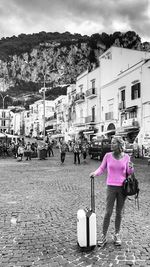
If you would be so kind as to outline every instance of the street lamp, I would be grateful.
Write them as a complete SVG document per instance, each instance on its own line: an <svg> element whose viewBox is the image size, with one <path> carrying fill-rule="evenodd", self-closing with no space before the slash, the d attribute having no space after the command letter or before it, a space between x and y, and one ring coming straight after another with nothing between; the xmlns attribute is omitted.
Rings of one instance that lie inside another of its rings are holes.
<svg viewBox="0 0 150 267"><path fill-rule="evenodd" d="M45 92L46 86L45 88L46 78L46 72L47 71L43 72L43 77L44 79L43 86L39 91L40 93L43 92L43 140L45 140Z"/></svg>
<svg viewBox="0 0 150 267"><path fill-rule="evenodd" d="M48 72L49 74L56 71L56 69L48 69L47 62L45 61L43 65L43 69L42 73L43 77L43 86L39 91L40 93L43 92L43 139L45 139L45 99L46 83L46 76Z"/></svg>
<svg viewBox="0 0 150 267"><path fill-rule="evenodd" d="M3 101L3 108L2 121L2 126L4 126L4 102L6 97L9 97L9 95L7 95L3 96L0 92L0 95ZM3 130L4 130L4 129L3 128Z"/></svg>

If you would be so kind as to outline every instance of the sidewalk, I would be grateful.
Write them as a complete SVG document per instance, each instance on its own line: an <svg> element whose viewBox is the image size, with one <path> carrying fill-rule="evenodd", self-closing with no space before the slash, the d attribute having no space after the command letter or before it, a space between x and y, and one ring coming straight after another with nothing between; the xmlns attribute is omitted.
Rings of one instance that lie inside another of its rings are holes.
<svg viewBox="0 0 150 267"><path fill-rule="evenodd" d="M82 160L80 165L73 165L73 154L67 153L65 164L61 166L59 157L59 153L56 149L54 156L44 161L33 159L29 162L26 161L18 162L14 159L1 159L0 162L1 173L0 178L0 267L29 267L36 266L41 267L66 266L85 266L89 267L104 266L108 267L117 266L136 266L145 267L150 266L150 215L149 211L150 195L150 168L145 160L135 160L136 175L140 182L140 210L138 211L133 200L126 202L121 234L124 242L120 248L116 248L113 243L112 238L114 230L114 214L112 217L108 237L108 244L103 248L96 247L92 252L81 252L77 245L76 228L77 219L76 216L78 208L90 207L90 184L89 173L99 167L100 161L87 159L87 164L83 164ZM105 175L95 178L95 190L98 238L100 239L102 223L105 207Z"/></svg>

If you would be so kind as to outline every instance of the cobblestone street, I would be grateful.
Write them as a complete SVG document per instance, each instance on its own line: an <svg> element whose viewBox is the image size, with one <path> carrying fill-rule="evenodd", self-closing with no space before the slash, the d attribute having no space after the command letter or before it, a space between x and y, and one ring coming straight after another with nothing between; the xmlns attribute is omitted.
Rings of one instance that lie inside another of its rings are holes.
<svg viewBox="0 0 150 267"><path fill-rule="evenodd" d="M86 164L81 160L81 165L73 165L73 153L67 153L66 160L63 166L60 162L58 150L54 150L55 156L43 160L33 159L30 161L17 162L16 159L0 159L0 167L1 171L0 180L0 267L41 267L74 266L89 267L104 266L108 267L117 266L138 266L142 267L150 266L150 214L149 210L150 196L150 168L145 160L134 159L136 176L139 180L140 186L140 211L135 205L134 198L126 201L121 233L123 242L121 247L115 247L112 240L112 236L114 231L114 214L112 217L108 235L108 244L103 248L96 247L92 252L82 252L77 246L76 228L77 218L77 209L90 206L90 182L89 173L93 171L99 166L100 162L96 160L92 160L88 157ZM100 239L102 223L105 207L105 175L95 178L96 211L97 217L98 239Z"/></svg>

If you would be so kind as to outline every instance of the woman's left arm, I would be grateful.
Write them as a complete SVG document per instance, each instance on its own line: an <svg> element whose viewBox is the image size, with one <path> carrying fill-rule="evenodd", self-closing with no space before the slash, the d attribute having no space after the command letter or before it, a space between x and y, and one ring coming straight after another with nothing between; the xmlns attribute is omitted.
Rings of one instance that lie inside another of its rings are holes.
<svg viewBox="0 0 150 267"><path fill-rule="evenodd" d="M127 171L128 175L132 174L134 171L134 166L132 162L130 160L130 158L129 158L127 166Z"/></svg>

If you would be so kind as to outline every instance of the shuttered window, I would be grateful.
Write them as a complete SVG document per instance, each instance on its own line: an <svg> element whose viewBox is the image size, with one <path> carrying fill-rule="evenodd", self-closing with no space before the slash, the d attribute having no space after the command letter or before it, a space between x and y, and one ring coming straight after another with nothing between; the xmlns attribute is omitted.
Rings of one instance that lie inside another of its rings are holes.
<svg viewBox="0 0 150 267"><path fill-rule="evenodd" d="M131 86L131 99L133 100L141 97L141 88L140 83L137 83Z"/></svg>

